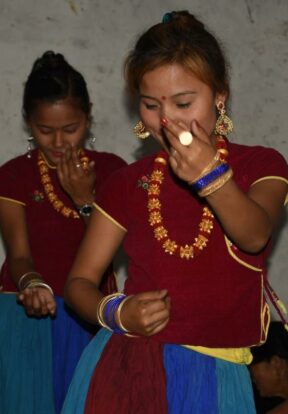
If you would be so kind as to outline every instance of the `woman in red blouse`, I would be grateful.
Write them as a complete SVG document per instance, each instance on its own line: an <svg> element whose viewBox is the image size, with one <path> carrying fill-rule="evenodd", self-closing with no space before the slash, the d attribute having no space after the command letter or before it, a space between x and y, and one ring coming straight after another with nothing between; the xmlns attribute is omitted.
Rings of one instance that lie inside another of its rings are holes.
<svg viewBox="0 0 288 414"><path fill-rule="evenodd" d="M91 104L86 83L82 75L69 64L60 53L47 52L35 62L25 85L23 104L23 114L36 148L5 163L0 169L0 223L7 254L0 276L1 289L4 293L0 295L0 329L1 333L0 354L1 361L0 378L1 387L0 412L7 413L59 413L72 375L81 353L95 329L81 320L63 304L63 289L71 265L86 228L85 221L88 221L95 195L111 173L126 164L122 159L112 154L84 149L91 124Z"/></svg>
<svg viewBox="0 0 288 414"><path fill-rule="evenodd" d="M100 324L104 327L84 352L62 413L145 413L250 414L255 413L251 384L246 365L252 360L249 347L265 341L269 319L269 309L264 297L266 282L265 261L269 252L271 238L287 194L288 167L283 157L273 149L232 144L226 138L233 125L225 110L229 94L228 74L224 57L216 39L194 15L184 11L167 13L162 21L149 29L138 39L126 62L126 77L129 90L138 100L141 122L135 132L142 138L151 134L163 150L158 153L144 158L113 174L97 198L89 227L68 279L65 296L68 304L90 323ZM123 293L104 297L98 289L103 272L122 241L129 260L128 275Z"/></svg>

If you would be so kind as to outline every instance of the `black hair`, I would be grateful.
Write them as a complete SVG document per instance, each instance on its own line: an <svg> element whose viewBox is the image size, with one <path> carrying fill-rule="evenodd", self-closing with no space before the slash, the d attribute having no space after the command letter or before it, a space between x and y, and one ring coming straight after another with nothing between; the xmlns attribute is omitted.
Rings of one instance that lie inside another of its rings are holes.
<svg viewBox="0 0 288 414"><path fill-rule="evenodd" d="M40 102L55 102L70 97L76 101L83 112L89 115L91 106L89 95L86 83L82 74L75 69L67 62L62 54L51 51L46 51L43 55L34 62L32 69L25 84L23 100L23 115L25 120L28 120L36 106Z"/></svg>
<svg viewBox="0 0 288 414"><path fill-rule="evenodd" d="M270 324L268 333L267 340L263 345L251 348L253 359L252 364L264 361L270 361L273 356L277 356L288 361L288 333L284 326L282 322L278 321L274 321Z"/></svg>
<svg viewBox="0 0 288 414"><path fill-rule="evenodd" d="M187 11L174 11L164 15L162 22L151 27L139 37L133 50L129 53L124 66L125 74L128 90L132 96L138 93L141 80L145 73L158 67L167 64L178 64L182 65L192 72L202 81L211 87L214 92L225 92L229 97L229 85L228 66L219 42L211 32L207 30L201 21Z"/></svg>

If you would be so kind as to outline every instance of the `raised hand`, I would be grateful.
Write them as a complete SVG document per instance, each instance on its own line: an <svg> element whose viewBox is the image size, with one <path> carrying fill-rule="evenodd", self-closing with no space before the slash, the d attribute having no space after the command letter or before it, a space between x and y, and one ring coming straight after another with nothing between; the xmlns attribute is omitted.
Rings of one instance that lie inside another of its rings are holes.
<svg viewBox="0 0 288 414"><path fill-rule="evenodd" d="M171 167L176 175L183 180L190 182L194 181L208 164L211 162L216 153L215 142L195 120L191 122L190 130L193 137L192 143L189 145L182 145L179 139L181 132L189 130L184 124L170 120L165 119L162 122L163 131L169 143L169 160Z"/></svg>
<svg viewBox="0 0 288 414"><path fill-rule="evenodd" d="M62 187L71 198L73 200L74 204L80 206L86 204L91 204L94 200L94 193L96 176L94 170L94 162L89 163L88 170L82 168L77 149L78 148L67 145L66 149L57 166L58 177Z"/></svg>

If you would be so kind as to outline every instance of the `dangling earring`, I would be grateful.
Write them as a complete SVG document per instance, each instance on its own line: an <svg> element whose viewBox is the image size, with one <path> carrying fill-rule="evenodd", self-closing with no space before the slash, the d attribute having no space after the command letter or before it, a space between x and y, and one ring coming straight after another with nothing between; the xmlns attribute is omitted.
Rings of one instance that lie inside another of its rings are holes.
<svg viewBox="0 0 288 414"><path fill-rule="evenodd" d="M145 139L149 137L151 135L149 131L145 130L145 126L142 121L139 121L135 126L133 129L134 134L140 139Z"/></svg>
<svg viewBox="0 0 288 414"><path fill-rule="evenodd" d="M31 144L34 139L34 137L33 136L29 136L29 138L27 138L28 143L27 148L27 158L29 158L30 160L31 156L31 152L33 148L32 144Z"/></svg>
<svg viewBox="0 0 288 414"><path fill-rule="evenodd" d="M92 150L94 147L95 141L96 143L96 138L95 136L91 134L89 138L89 145Z"/></svg>
<svg viewBox="0 0 288 414"><path fill-rule="evenodd" d="M215 133L219 135L223 135L226 136L233 131L233 123L231 119L226 115L225 104L221 101L216 105L219 112L219 116L216 122L215 129Z"/></svg>

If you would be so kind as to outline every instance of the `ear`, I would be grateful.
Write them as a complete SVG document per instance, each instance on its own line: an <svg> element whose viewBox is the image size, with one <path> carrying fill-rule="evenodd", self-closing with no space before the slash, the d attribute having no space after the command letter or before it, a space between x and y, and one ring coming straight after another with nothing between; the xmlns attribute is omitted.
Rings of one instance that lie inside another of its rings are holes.
<svg viewBox="0 0 288 414"><path fill-rule="evenodd" d="M215 96L215 105L217 108L220 102L224 104L225 104L227 97L227 93L225 92L221 93L216 93Z"/></svg>

